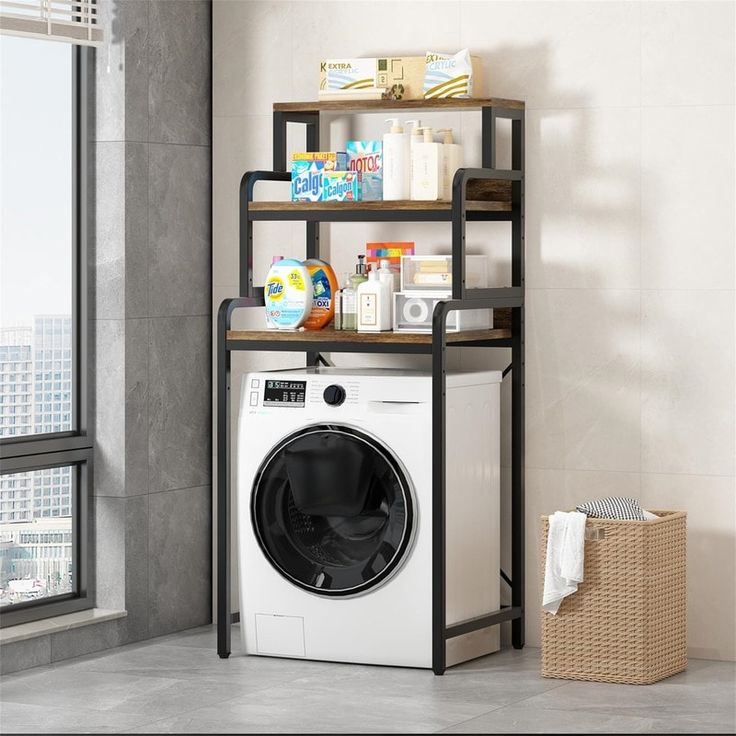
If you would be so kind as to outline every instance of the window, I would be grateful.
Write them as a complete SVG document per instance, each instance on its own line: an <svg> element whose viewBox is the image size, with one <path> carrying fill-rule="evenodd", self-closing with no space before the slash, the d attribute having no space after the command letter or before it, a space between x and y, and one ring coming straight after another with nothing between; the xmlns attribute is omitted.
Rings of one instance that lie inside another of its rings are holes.
<svg viewBox="0 0 736 736"><path fill-rule="evenodd" d="M87 431L87 410L86 215L86 99L85 88L89 50L64 43L2 35L0 39L0 360L0 383L4 388L0 442L0 623L4 626L89 608L93 603L87 592L88 501L92 440Z"/></svg>

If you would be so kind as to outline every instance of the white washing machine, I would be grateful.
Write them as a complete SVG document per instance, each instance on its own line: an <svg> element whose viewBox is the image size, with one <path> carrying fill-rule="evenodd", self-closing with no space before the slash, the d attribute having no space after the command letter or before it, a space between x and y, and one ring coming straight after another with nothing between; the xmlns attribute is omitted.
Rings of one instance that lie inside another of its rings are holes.
<svg viewBox="0 0 736 736"><path fill-rule="evenodd" d="M238 436L238 533L242 632L247 654L429 668L432 664L432 591L431 374L415 371L380 369L356 370L321 368L250 374L244 377ZM447 625L484 614L500 608L499 437L500 372L448 373L446 398L447 414ZM447 666L499 649L498 625L447 641Z"/></svg>

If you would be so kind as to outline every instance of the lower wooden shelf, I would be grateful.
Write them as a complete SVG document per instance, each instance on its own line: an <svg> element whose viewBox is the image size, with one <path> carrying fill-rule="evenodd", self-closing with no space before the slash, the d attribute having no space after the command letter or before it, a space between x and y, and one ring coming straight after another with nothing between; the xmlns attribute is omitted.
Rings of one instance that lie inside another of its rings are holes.
<svg viewBox="0 0 736 736"><path fill-rule="evenodd" d="M344 344L383 345L432 345L432 334L426 333L385 332L376 333L341 331L329 327L318 331L240 330L232 330L227 333L228 343L236 342L311 343L333 343L337 346ZM447 333L446 341L448 345L456 345L468 342L503 340L511 338L512 334L511 329L482 329Z"/></svg>

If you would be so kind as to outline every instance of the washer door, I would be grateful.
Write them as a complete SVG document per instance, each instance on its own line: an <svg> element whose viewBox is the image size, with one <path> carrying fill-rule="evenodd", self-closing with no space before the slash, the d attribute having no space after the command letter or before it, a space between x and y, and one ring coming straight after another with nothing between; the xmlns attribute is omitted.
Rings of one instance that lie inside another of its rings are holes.
<svg viewBox="0 0 736 736"><path fill-rule="evenodd" d="M410 486L399 464L388 449L371 437L349 427L334 425L314 425L292 434L275 447L259 468L252 491L251 516L256 537L266 556L277 571L296 585L319 595L334 596L354 595L379 586L399 567L407 553L413 529L414 513Z"/></svg>

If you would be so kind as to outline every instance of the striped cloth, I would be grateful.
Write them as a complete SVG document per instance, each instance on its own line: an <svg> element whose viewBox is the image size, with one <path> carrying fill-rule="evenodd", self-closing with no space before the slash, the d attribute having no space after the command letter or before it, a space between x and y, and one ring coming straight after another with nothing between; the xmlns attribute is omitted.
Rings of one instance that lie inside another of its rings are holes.
<svg viewBox="0 0 736 736"><path fill-rule="evenodd" d="M638 500L627 497L609 497L602 499L588 502L581 504L576 507L578 511L595 518L644 521L645 517Z"/></svg>

